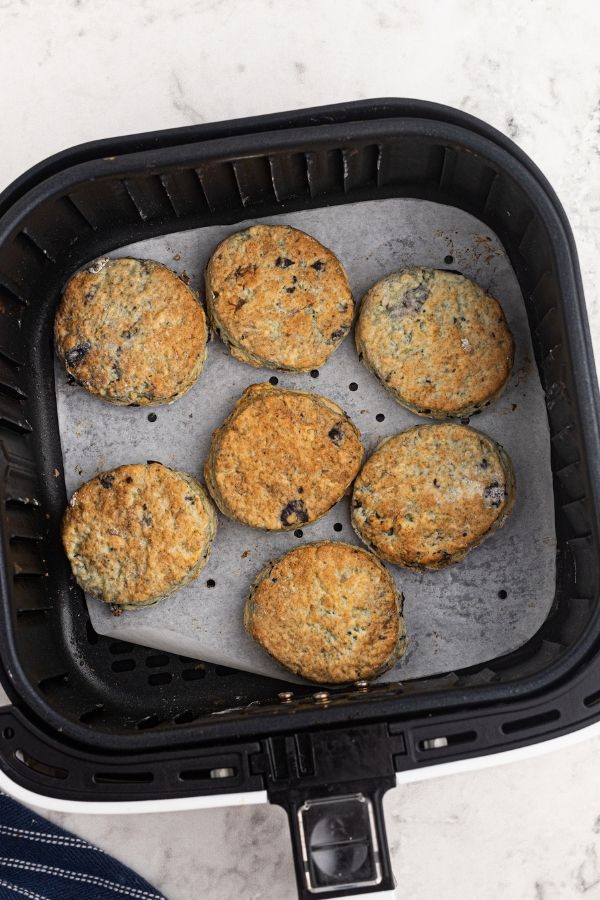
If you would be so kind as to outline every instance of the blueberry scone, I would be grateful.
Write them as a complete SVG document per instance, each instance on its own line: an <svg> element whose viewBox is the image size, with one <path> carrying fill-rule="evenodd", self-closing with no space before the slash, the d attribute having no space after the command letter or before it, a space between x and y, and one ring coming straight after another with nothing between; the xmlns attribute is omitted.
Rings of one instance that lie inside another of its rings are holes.
<svg viewBox="0 0 600 900"><path fill-rule="evenodd" d="M222 426L213 433L209 455L204 468L206 484L219 509L227 516L252 527L274 531L290 530L311 523L323 516L347 491L361 466L363 451L359 431L340 407L327 398L315 394L272 387L268 385L252 385L243 394Z"/></svg>
<svg viewBox="0 0 600 900"><path fill-rule="evenodd" d="M339 542L318 542L300 546L267 565L256 577L244 610L244 622L247 631L272 657L292 672L310 681L326 684L340 683L373 678L390 668L404 653L407 643L405 624L402 614L403 598L386 568L370 553L360 548Z"/></svg>
<svg viewBox="0 0 600 900"><path fill-rule="evenodd" d="M440 419L448 417L466 417L494 401L502 392L510 375L514 357L513 338L500 304L473 281L459 274L425 268L410 268L390 275L375 284L363 299L355 333L356 345L361 359L400 403L418 414Z"/></svg>
<svg viewBox="0 0 600 900"><path fill-rule="evenodd" d="M467 552L504 524L514 505L516 489L513 467L506 451L488 436L468 426L445 423L441 424L416 426L382 442L365 464L354 485L351 507L352 524L359 536L380 558L408 568L423 569L439 569L462 560Z"/></svg>
<svg viewBox="0 0 600 900"><path fill-rule="evenodd" d="M55 343L57 354L72 378L93 394L114 404L139 406L171 403L185 393L199 377L205 361L208 332L205 314L196 294L172 271L155 261L129 258L110 259L104 256L74 275L67 283L55 317Z"/></svg>
<svg viewBox="0 0 600 900"><path fill-rule="evenodd" d="M217 246L206 268L206 285L207 307L213 326L234 357L253 366L296 371L308 371L323 365L350 330L355 304L344 268L331 251L302 231L283 225L257 225L230 236Z"/></svg>
<svg viewBox="0 0 600 900"><path fill-rule="evenodd" d="M86 593L122 609L134 609L150 605L196 578L206 564L217 527L217 519L213 505L199 482L189 474L170 469L159 463L125 465L111 471L104 472L82 485L73 495L63 517L62 541L76 580Z"/></svg>

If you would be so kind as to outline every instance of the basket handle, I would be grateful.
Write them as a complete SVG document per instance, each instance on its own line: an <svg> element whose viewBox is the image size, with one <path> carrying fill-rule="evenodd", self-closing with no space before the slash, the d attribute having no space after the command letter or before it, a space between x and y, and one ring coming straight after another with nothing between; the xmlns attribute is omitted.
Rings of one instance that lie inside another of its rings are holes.
<svg viewBox="0 0 600 900"><path fill-rule="evenodd" d="M394 882L389 855L382 805L383 796L388 786L374 783L352 793L327 793L305 797L293 790L289 798L276 801L286 809L290 827L299 900L351 897L393 897Z"/></svg>

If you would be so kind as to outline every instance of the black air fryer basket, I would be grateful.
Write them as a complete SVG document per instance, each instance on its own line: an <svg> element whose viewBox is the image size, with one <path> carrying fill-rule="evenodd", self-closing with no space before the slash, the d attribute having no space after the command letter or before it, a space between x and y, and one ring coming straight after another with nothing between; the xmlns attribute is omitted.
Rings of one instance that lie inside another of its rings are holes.
<svg viewBox="0 0 600 900"><path fill-rule="evenodd" d="M597 385L576 252L566 216L546 179L515 145L484 123L455 110L419 101L383 99L101 141L63 152L32 169L0 195L0 677L13 705L0 709L0 767L12 782L39 795L81 801L133 801L261 791L288 810L300 896L338 896L390 889L392 881L380 800L400 772L507 750L571 732L600 719L600 627L598 551L599 422ZM82 593L74 585L59 540L59 522L66 503L62 461L53 378L52 323L57 300L66 278L90 258L151 236L315 207L391 197L421 198L467 210L497 233L512 263L525 300L550 426L557 540L556 593L550 613L539 631L519 650L476 667L401 684L358 685L324 692L280 682L104 638L92 630Z"/></svg>

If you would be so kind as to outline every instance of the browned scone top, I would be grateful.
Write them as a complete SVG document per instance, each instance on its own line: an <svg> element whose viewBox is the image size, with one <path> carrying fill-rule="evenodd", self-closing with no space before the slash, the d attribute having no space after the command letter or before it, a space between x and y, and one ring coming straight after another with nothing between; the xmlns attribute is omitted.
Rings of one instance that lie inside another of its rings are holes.
<svg viewBox="0 0 600 900"><path fill-rule="evenodd" d="M196 578L206 563L216 531L217 521L213 505L198 481L190 475L166 467L159 463L125 465L97 476L75 491L64 514L61 538L75 578L84 591L105 602L131 609L149 605Z"/></svg>
<svg viewBox="0 0 600 900"><path fill-rule="evenodd" d="M314 521L324 515L346 492L361 466L363 454L359 431L337 404L320 395L257 384L249 387L242 395L224 424L213 433L209 455L204 469L206 483L219 509L226 515L252 527L276 531L292 529Z"/></svg>
<svg viewBox="0 0 600 900"><path fill-rule="evenodd" d="M500 304L473 281L459 274L425 268L410 268L390 275L376 283L363 298L355 333L356 346L363 363L373 371L399 402L418 414L439 418L468 416L497 398L504 388L510 374L514 357L513 339Z"/></svg>
<svg viewBox="0 0 600 900"><path fill-rule="evenodd" d="M207 308L214 327L234 357L253 366L298 371L306 371L322 366L350 330L354 309L354 302L344 268L331 251L302 231L283 225L257 225L230 236L217 246L206 268Z"/></svg>
<svg viewBox="0 0 600 900"><path fill-rule="evenodd" d="M342 542L317 542L298 547L266 566L255 579L244 610L244 623L249 634L274 658L289 670L310 681L326 684L340 683L373 678L390 668L404 653L407 643L404 619L402 615L403 598L388 571L373 555L357 547Z"/></svg>
<svg viewBox="0 0 600 900"><path fill-rule="evenodd" d="M128 258L112 259L104 257L74 275L66 285L55 319L55 343L57 354L71 376L91 393L113 403L123 405L152 405L169 403L181 396L195 383L204 366L208 333L205 315L197 296L169 269L155 261Z"/></svg>
<svg viewBox="0 0 600 900"><path fill-rule="evenodd" d="M513 467L505 450L488 436L470 427L447 423L443 424L417 426L384 441L367 461L355 483L352 500L352 523L359 536L379 557L405 567L420 569L438 569L459 561L488 535L504 524L514 505L516 489Z"/></svg>

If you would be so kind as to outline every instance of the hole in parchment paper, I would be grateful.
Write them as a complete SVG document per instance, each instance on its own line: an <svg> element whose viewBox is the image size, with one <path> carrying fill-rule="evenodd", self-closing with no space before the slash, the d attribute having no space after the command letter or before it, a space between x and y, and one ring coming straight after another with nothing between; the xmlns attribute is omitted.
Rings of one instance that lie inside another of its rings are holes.
<svg viewBox="0 0 600 900"><path fill-rule="evenodd" d="M208 579L206 583L207 587L211 588L215 587L216 583L215 580L211 579Z"/></svg>
<svg viewBox="0 0 600 900"><path fill-rule="evenodd" d="M454 259L452 255L446 255L444 258L444 263L448 265L452 264L454 261Z"/></svg>
<svg viewBox="0 0 600 900"><path fill-rule="evenodd" d="M470 423L470 419L469 417L465 417L460 419L460 423L463 425L467 425Z"/></svg>
<svg viewBox="0 0 600 900"><path fill-rule="evenodd" d="M149 422L155 422L157 419L157 414L152 412L148 414L147 418Z"/></svg>
<svg viewBox="0 0 600 900"><path fill-rule="evenodd" d="M313 378L318 378L319 376L319 370L315 369L314 369L310 371L310 376Z"/></svg>
<svg viewBox="0 0 600 900"><path fill-rule="evenodd" d="M507 591L503 589L502 589L498 591L498 597L501 599L506 599L507 597Z"/></svg>
<svg viewBox="0 0 600 900"><path fill-rule="evenodd" d="M385 415L382 413L378 413L376 416L376 420L379 422L383 422L385 419Z"/></svg>
<svg viewBox="0 0 600 900"><path fill-rule="evenodd" d="M349 384L349 390L352 391L357 391L358 387L358 384L354 382L353 382Z"/></svg>
<svg viewBox="0 0 600 900"><path fill-rule="evenodd" d="M334 531L339 532L341 532L343 529L343 524L338 522L333 525L333 527Z"/></svg>
<svg viewBox="0 0 600 900"><path fill-rule="evenodd" d="M298 538L304 537L303 536L303 532L301 529L297 529L294 531L294 535Z"/></svg>
<svg viewBox="0 0 600 900"><path fill-rule="evenodd" d="M274 386L278 384L279 380L277 376L271 376L269 379L270 384Z"/></svg>

